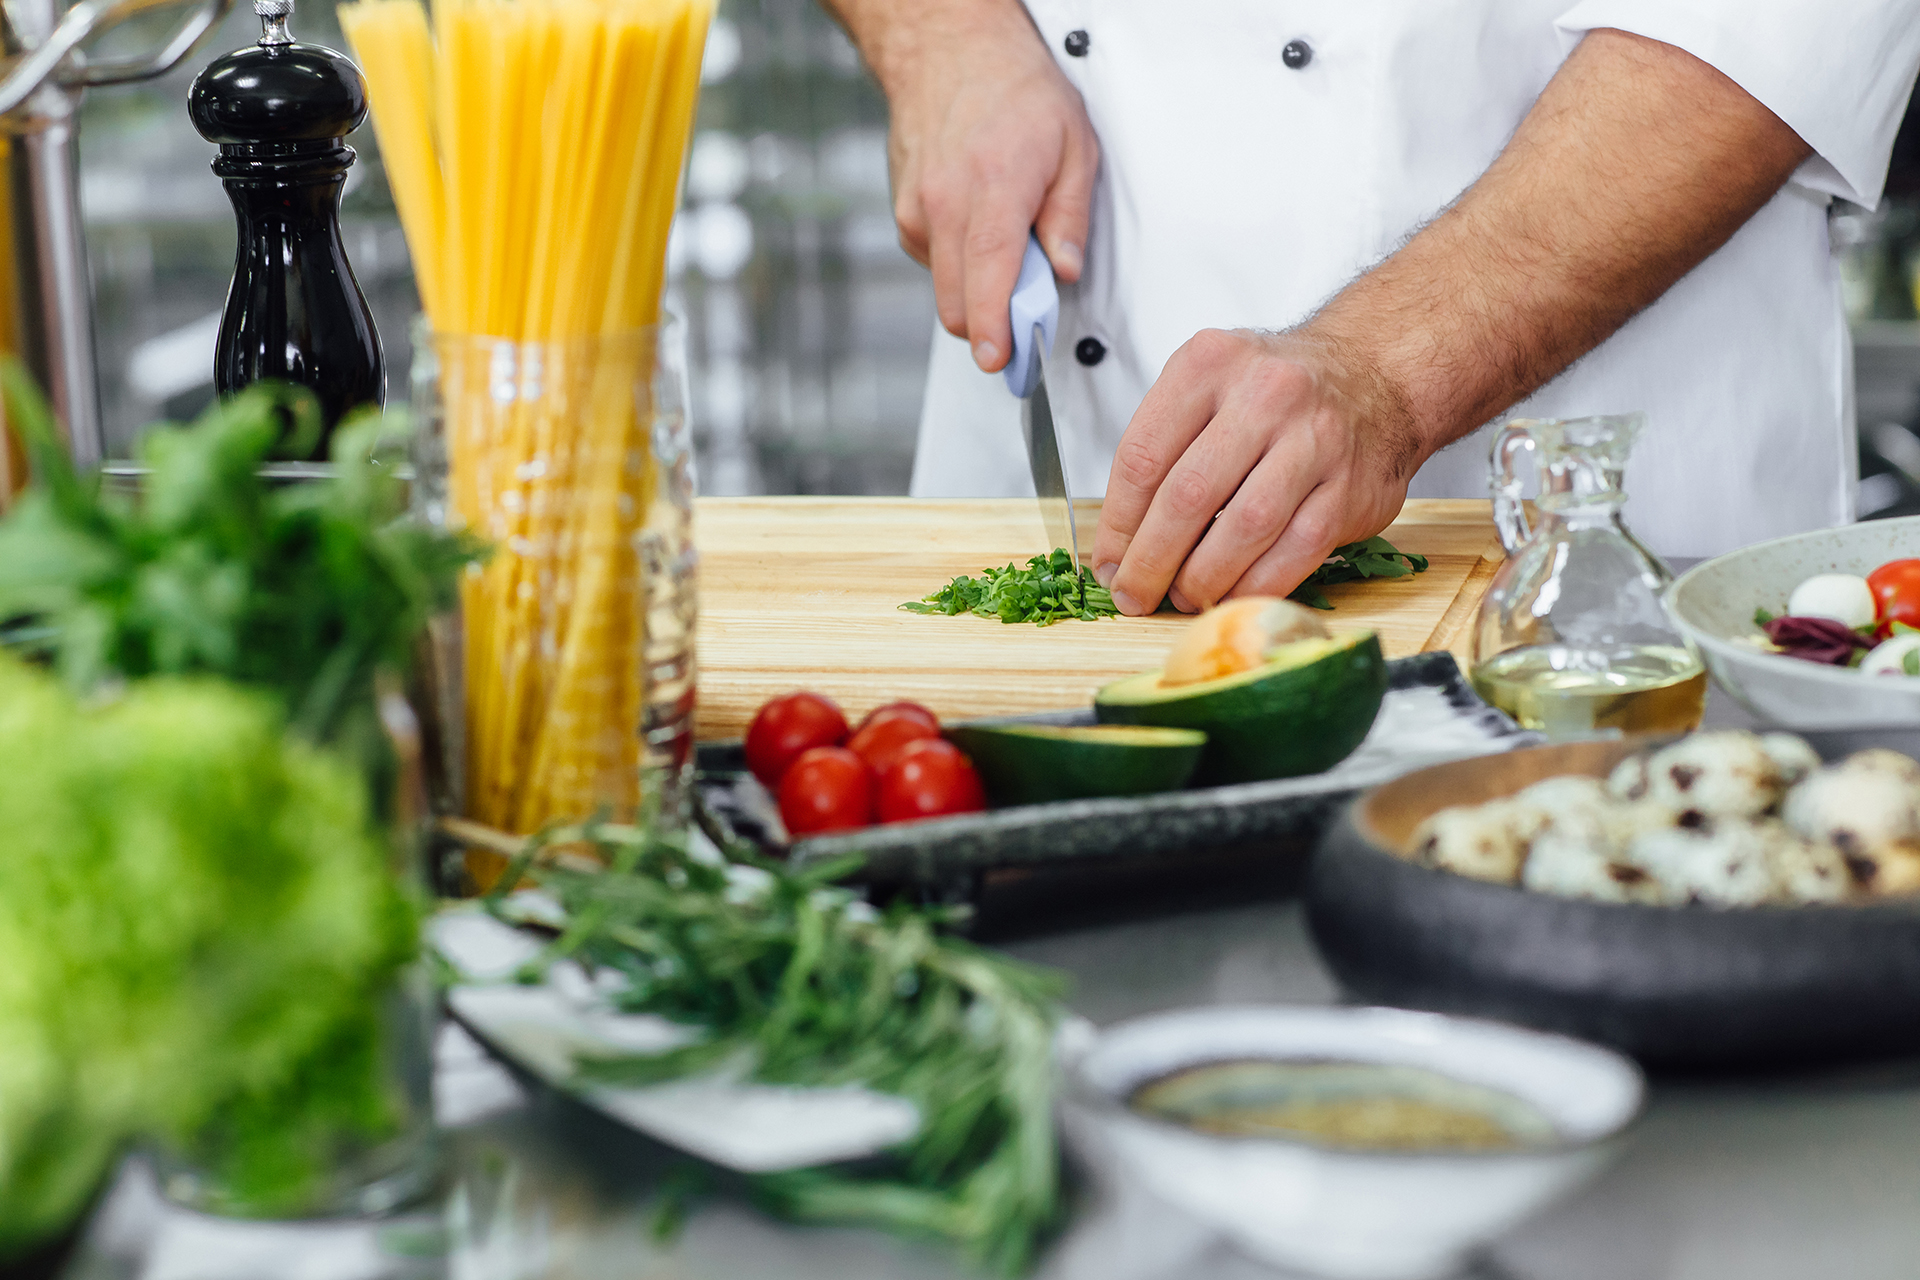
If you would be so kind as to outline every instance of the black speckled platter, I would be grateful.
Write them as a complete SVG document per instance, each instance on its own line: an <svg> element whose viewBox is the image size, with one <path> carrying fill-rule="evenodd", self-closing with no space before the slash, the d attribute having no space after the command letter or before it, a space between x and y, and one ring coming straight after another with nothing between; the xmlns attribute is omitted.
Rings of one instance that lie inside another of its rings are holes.
<svg viewBox="0 0 1920 1280"><path fill-rule="evenodd" d="M1496 1018L1605 1043L1659 1070L1760 1072L1920 1054L1920 899L1869 905L1731 908L1610 904L1525 891L1415 865L1390 852L1431 811L1510 794L1541 778L1577 773L1601 776L1646 739L1547 746L1415 772L1363 795L1331 827L1314 856L1305 887L1309 925L1324 959L1348 992L1364 1001ZM1802 732L1826 760L1877 745L1920 757L1920 731Z"/></svg>
<svg viewBox="0 0 1920 1280"><path fill-rule="evenodd" d="M697 790L701 821L717 839L746 838L805 866L859 852L866 856L857 878L943 897L970 897L980 877L990 872L1084 864L1142 863L1233 851L1254 859L1289 860L1298 867L1344 801L1361 789L1437 761L1501 751L1539 740L1475 696L1450 654L1434 653L1389 662L1390 692L1368 740L1342 763L1323 775L1158 794L1009 807L976 814L884 826L781 844L765 792L746 774L738 742L704 744L699 748ZM1019 722L1069 725L1095 722L1090 709L1018 718Z"/></svg>

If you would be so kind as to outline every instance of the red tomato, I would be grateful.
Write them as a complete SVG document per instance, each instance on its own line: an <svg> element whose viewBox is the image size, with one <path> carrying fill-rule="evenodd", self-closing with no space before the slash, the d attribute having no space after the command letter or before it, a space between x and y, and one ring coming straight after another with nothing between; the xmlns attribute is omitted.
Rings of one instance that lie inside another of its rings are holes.
<svg viewBox="0 0 1920 1280"><path fill-rule="evenodd" d="M1891 633L1891 623L1896 622L1920 628L1920 559L1902 559L1884 564L1866 577L1875 602L1879 623L1878 632L1883 638Z"/></svg>
<svg viewBox="0 0 1920 1280"><path fill-rule="evenodd" d="M855 730L862 729L882 718L910 717L916 718L930 729L938 731L940 727L938 719L932 711L920 704L910 701L898 701L874 708L864 716Z"/></svg>
<svg viewBox="0 0 1920 1280"><path fill-rule="evenodd" d="M770 789L777 786L787 769L806 749L838 745L846 741L849 726L837 705L820 694L801 691L772 698L759 709L748 731L744 746L746 761L753 774Z"/></svg>
<svg viewBox="0 0 1920 1280"><path fill-rule="evenodd" d="M871 824L874 814L874 781L872 772L856 754L840 746L809 748L794 760L779 783L778 798L781 817L790 834L796 836L862 827Z"/></svg>
<svg viewBox="0 0 1920 1280"><path fill-rule="evenodd" d="M884 772L905 747L914 741L939 737L938 721L926 709L910 703L898 703L876 709L867 716L846 744L878 774Z"/></svg>
<svg viewBox="0 0 1920 1280"><path fill-rule="evenodd" d="M941 738L926 738L908 744L880 776L877 807L880 822L891 822L979 811L986 807L983 787L970 760L953 744Z"/></svg>

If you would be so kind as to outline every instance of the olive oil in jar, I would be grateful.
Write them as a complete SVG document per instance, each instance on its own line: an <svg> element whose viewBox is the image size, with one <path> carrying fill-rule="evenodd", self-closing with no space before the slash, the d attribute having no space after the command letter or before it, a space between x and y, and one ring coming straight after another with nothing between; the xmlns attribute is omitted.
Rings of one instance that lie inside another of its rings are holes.
<svg viewBox="0 0 1920 1280"><path fill-rule="evenodd" d="M1684 646L1647 645L1629 647L1602 655L1572 650L1562 646L1531 646L1504 651L1476 666L1471 681L1483 699L1513 717L1522 727L1542 731L1557 739L1607 730L1627 732L1680 732L1699 726L1707 693L1707 676L1697 657Z"/></svg>

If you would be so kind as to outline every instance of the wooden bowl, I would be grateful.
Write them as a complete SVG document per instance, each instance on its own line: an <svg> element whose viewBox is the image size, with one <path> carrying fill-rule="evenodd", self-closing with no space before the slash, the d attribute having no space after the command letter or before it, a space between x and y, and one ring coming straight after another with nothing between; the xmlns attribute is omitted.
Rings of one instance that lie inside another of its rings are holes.
<svg viewBox="0 0 1920 1280"><path fill-rule="evenodd" d="M1419 824L1438 809L1508 796L1541 779L1564 775L1605 776L1620 759L1656 740L1632 739L1538 747L1425 769L1358 797L1323 840L1309 869L1305 895L1311 933L1332 971L1349 991L1364 1001L1500 1019L1603 1043L1662 1070L1753 1071L1920 1054L1920 901L1908 899L1870 905L1734 908L1613 904L1535 893L1419 866L1401 857ZM1920 731L1846 731L1803 735L1826 760L1872 745L1920 756Z"/></svg>

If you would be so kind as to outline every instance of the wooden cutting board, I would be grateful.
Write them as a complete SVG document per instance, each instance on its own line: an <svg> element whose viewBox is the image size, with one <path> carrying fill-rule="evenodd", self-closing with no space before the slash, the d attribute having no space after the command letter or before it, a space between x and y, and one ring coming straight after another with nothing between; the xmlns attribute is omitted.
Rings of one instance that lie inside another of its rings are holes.
<svg viewBox="0 0 1920 1280"><path fill-rule="evenodd" d="M1096 688L1115 678L1158 666L1184 622L1180 615L1064 622L1043 628L979 618L914 615L896 606L927 594L957 575L1028 558L1047 543L1034 501L779 497L699 500L695 532L700 553L697 733L701 739L741 737L757 706L775 694L806 687L835 698L854 718L874 705L903 698L923 702L944 719L1088 706ZM1378 628L1389 658L1448 648L1465 661L1472 620L1501 554L1485 500L1410 501L1386 536L1400 548L1430 557L1430 571L1413 577L1331 588L1337 626ZM1098 501L1077 503L1079 529L1090 538L1100 509Z"/></svg>

